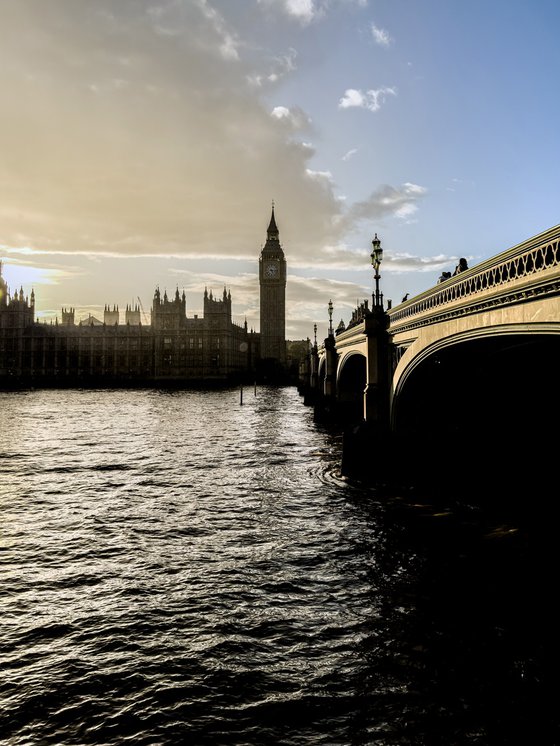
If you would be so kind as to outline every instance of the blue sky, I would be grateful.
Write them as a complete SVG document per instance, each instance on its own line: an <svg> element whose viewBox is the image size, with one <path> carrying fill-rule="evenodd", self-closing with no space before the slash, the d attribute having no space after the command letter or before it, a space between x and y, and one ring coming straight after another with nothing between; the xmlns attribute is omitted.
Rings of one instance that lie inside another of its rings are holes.
<svg viewBox="0 0 560 746"><path fill-rule="evenodd" d="M82 315L101 314L106 303L124 306L140 299L148 312L155 287L187 290L187 314L200 313L204 288L231 289L234 317L258 328L257 258L265 238L272 199L289 268L287 333L293 339L326 333L328 300L333 298L335 319L348 320L353 305L372 293L371 239L377 231L385 251L381 280L385 296L397 304L405 293L421 293L464 255L471 266L560 222L557 177L560 154L558 97L560 4L547 0L102 0L90 4L66 0L0 0L0 90L4 104L0 125L0 252L9 286L35 290L39 315L48 319L70 304Z"/></svg>

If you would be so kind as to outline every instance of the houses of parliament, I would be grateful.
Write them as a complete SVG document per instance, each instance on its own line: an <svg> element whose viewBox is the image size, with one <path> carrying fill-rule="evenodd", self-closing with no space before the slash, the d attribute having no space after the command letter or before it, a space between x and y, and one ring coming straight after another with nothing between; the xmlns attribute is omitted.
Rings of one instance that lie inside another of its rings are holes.
<svg viewBox="0 0 560 746"><path fill-rule="evenodd" d="M242 326L232 322L232 294L225 289L219 297L205 289L202 317L187 315L185 293L178 290L170 297L156 288L153 297L150 324L143 324L139 306L127 306L123 320L117 306L105 306L103 320L92 317L77 321L74 308L62 308L60 321L40 322L35 317L35 293L25 297L23 289L11 293L3 277L0 261L0 387L23 385L133 385L197 383L218 384L260 377L265 380L282 378L286 371L285 302L287 266L276 223L273 206L265 243L259 256L260 332L249 330L246 321Z"/></svg>

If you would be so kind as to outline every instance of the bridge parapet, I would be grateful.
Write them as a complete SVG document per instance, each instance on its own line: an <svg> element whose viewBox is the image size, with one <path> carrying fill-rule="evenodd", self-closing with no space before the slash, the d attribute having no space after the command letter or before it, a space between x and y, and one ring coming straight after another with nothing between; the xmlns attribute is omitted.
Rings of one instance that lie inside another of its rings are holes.
<svg viewBox="0 0 560 746"><path fill-rule="evenodd" d="M392 333L416 326L439 321L452 316L478 312L484 308L523 302L542 294L552 295L560 293L560 229L559 225L448 279L394 309L388 311Z"/></svg>

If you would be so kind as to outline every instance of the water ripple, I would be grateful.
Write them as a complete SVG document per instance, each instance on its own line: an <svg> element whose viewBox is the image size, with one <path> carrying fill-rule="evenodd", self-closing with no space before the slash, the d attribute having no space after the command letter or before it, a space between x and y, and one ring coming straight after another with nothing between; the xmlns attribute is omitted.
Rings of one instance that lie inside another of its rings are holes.
<svg viewBox="0 0 560 746"><path fill-rule="evenodd" d="M474 692L489 693L483 684L450 701L456 686L445 671L466 671L444 643L449 632L441 606L422 616L446 567L460 568L463 534L455 534L457 553L451 554L432 512L394 496L389 500L339 475L340 434L319 429L294 389L262 389L239 407L237 391L204 392L110 391L36 391L0 397L0 505L3 517L0 558L2 576L0 646L3 656L0 702L3 711L0 734L6 744L119 745L234 744L428 746L500 743ZM496 650L483 641L508 627L502 618L482 628L470 617L484 651ZM531 659L514 651L505 670L531 672ZM498 541L520 542L515 530L488 534ZM462 630L464 648L481 664L466 631ZM454 730L452 713L462 722L469 711L469 725ZM429 528L432 543L424 542L418 525ZM441 545L443 561L432 562L432 553ZM438 676L447 681L447 689L437 686Z"/></svg>

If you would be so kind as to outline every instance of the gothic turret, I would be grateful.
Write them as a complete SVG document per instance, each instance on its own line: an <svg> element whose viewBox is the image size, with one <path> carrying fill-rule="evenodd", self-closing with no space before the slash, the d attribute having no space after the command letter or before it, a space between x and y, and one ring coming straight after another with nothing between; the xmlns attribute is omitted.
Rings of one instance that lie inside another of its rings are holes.
<svg viewBox="0 0 560 746"><path fill-rule="evenodd" d="M186 296L184 290L181 296L177 287L174 296L170 299L165 289L162 298L158 287L155 292L152 309L152 325L154 329L177 330L185 328L187 323L186 314Z"/></svg>
<svg viewBox="0 0 560 746"><path fill-rule="evenodd" d="M125 324L132 326L137 326L141 325L141 321L140 310L138 304L132 305L127 305L125 315Z"/></svg>
<svg viewBox="0 0 560 746"><path fill-rule="evenodd" d="M119 310L118 305L114 305L112 311L109 306L105 306L104 313L104 323L109 326L118 325L119 323Z"/></svg>
<svg viewBox="0 0 560 746"><path fill-rule="evenodd" d="M67 309L67 308L63 307L61 312L62 320L62 324L66 326L75 326L75 308L71 307Z"/></svg>

